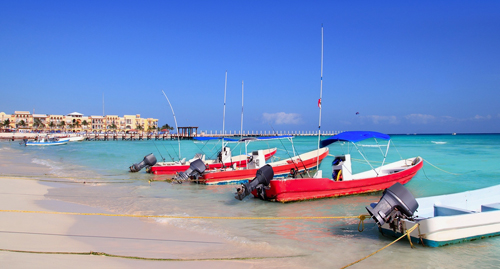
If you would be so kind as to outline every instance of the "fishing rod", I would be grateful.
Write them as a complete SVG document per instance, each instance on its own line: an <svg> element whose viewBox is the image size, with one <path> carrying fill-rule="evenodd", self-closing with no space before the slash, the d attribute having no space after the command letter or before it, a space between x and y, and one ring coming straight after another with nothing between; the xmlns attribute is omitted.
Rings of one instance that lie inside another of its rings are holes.
<svg viewBox="0 0 500 269"><path fill-rule="evenodd" d="M166 151L170 158L173 162L175 161L173 157L171 156L169 152L164 145L163 143L162 145Z"/></svg>
<svg viewBox="0 0 500 269"><path fill-rule="evenodd" d="M176 127L177 133L177 137L179 149L179 155L178 153L179 160L180 162L181 156L180 142L179 137L179 130L176 119L175 114L175 113L171 104L167 96L162 89L162 92L167 100L169 104L172 111Z"/></svg>
<svg viewBox="0 0 500 269"><path fill-rule="evenodd" d="M172 149L176 155L179 159L179 163L180 161L180 157L178 153L177 155L177 153L173 147L172 144L169 143L169 144L172 148Z"/></svg>
<svg viewBox="0 0 500 269"><path fill-rule="evenodd" d="M297 165L293 160L293 156L292 158L291 156L281 140L281 139L278 138L278 139L287 153L295 167L297 172L299 171L299 169ZM301 155L297 155L298 158L301 162L303 166L305 171L309 176L310 177L308 170L302 160L300 156ZM276 137L277 136L279 135L277 133L271 124L269 123ZM293 143L292 146L293 148Z"/></svg>
<svg viewBox="0 0 500 269"><path fill-rule="evenodd" d="M154 145L161 157L164 162L165 160L165 159L162 155L160 151L156 145L157 144L153 141L155 140L152 140Z"/></svg>

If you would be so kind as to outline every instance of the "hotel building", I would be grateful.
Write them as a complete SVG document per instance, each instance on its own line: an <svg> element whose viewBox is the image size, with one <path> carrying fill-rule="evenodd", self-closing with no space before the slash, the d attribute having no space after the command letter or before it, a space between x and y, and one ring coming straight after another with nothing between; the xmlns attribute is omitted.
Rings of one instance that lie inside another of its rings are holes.
<svg viewBox="0 0 500 269"><path fill-rule="evenodd" d="M78 132L125 131L155 131L158 127L158 119L148 118L141 118L140 114L132 115L124 115L124 117L120 117L116 115L96 116L84 116L83 114L75 112L65 115L32 114L28 111L15 111L14 115L0 112L0 126L4 129L32 130L55 131Z"/></svg>

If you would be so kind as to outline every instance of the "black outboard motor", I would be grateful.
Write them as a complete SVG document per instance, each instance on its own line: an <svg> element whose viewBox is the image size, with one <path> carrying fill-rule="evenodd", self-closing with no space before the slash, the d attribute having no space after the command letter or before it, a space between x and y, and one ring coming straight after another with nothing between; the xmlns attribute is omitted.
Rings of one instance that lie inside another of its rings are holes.
<svg viewBox="0 0 500 269"><path fill-rule="evenodd" d="M261 199L265 199L265 189L269 189L270 180L274 177L274 172L271 166L268 164L259 169L256 173L256 177L251 181L247 183L242 184L240 188L237 188L237 192L235 198L241 200L242 200L252 192L256 189L258 194Z"/></svg>
<svg viewBox="0 0 500 269"><path fill-rule="evenodd" d="M175 181L176 179L177 183L183 183L181 182L187 180L191 177L197 179L203 174L206 169L205 163L200 159L197 159L191 163L189 168L184 172L178 172L174 179Z"/></svg>
<svg viewBox="0 0 500 269"><path fill-rule="evenodd" d="M133 165L129 167L131 172L137 172L147 166L152 166L156 164L157 162L157 160L155 156L151 153L147 155L146 155L143 160L139 163L133 164Z"/></svg>
<svg viewBox="0 0 500 269"><path fill-rule="evenodd" d="M372 204L366 208L369 213L378 225L380 228L385 222L390 223L396 218L411 218L418 207L418 203L410 192L400 183L397 183L392 186L384 191L382 196L380 200L377 204Z"/></svg>

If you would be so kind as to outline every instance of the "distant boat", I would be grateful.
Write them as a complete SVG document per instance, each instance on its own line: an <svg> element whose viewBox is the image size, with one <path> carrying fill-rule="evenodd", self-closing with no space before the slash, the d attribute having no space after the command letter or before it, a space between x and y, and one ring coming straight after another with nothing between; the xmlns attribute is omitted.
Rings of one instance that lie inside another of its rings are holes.
<svg viewBox="0 0 500 269"><path fill-rule="evenodd" d="M367 209L379 226L382 234L399 236L418 223L418 228L410 232L411 240L417 243L422 243L426 246L437 247L500 235L500 184L492 187L452 194L435 196L415 199L404 186L393 186L385 191L379 203L370 205ZM402 204L393 204L389 201L402 200ZM413 215L418 208L418 215ZM390 208L387 211L381 208Z"/></svg>
<svg viewBox="0 0 500 269"><path fill-rule="evenodd" d="M85 140L85 137L83 136L70 136L69 139L70 142L77 142Z"/></svg>
<svg viewBox="0 0 500 269"><path fill-rule="evenodd" d="M69 141L69 139L67 138L60 138L62 139L56 138L50 138L46 137L48 138L41 138L35 141L28 141L27 139L23 140L24 145L27 146L50 146L67 144Z"/></svg>

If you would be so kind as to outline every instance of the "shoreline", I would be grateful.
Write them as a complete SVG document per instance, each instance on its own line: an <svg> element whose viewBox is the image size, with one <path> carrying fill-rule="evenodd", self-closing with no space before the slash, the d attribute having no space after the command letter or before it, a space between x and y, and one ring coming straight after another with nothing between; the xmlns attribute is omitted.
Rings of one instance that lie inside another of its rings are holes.
<svg viewBox="0 0 500 269"><path fill-rule="evenodd" d="M211 268L222 268L268 266L274 267L291 266L294 259L278 258L247 259L245 248L217 236L190 231L168 225L161 225L152 220L134 218L118 217L40 214L30 213L0 212L3 217L0 223L0 257L0 263L12 268L23 267L51 268L58 267L78 267L82 268L95 267L101 268L118 267L122 268L151 267L184 267L193 268L201 266ZM111 213L98 208L58 200L56 194L62 192L69 197L76 189L92 187L88 185L36 181L22 176L42 176L49 179L50 169L41 165L32 163L15 150L2 148L0 156L2 171L0 178L0 207L5 210L16 210L94 213ZM44 254L11 252L5 250L13 250L43 252L101 252L115 255L162 259L185 259L189 261L158 261L131 259L90 255ZM243 259L232 259L229 255Z"/></svg>

